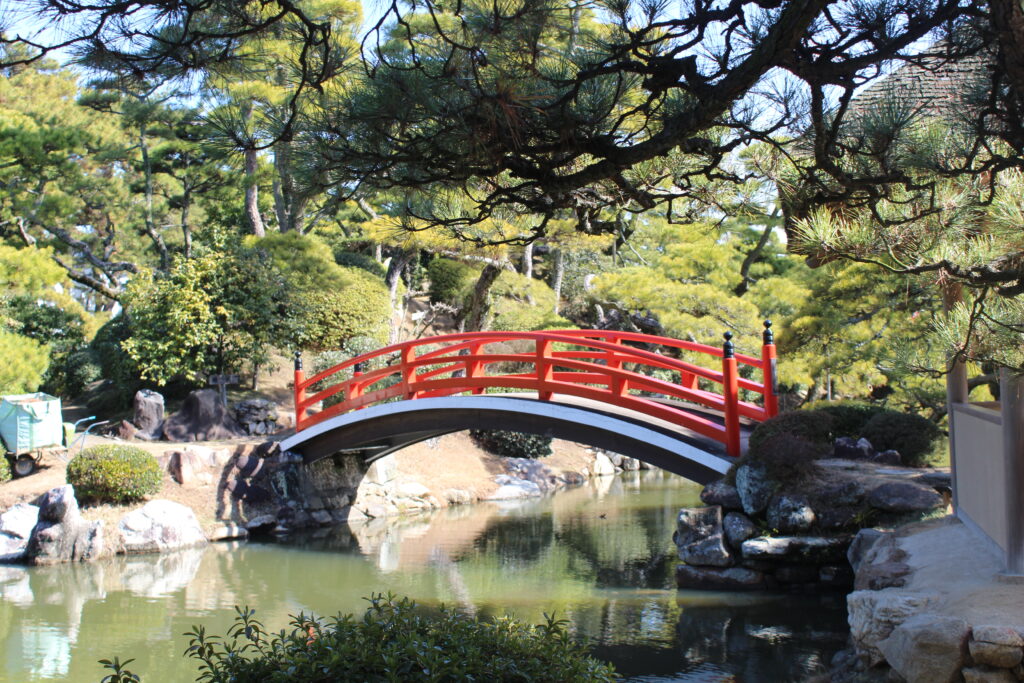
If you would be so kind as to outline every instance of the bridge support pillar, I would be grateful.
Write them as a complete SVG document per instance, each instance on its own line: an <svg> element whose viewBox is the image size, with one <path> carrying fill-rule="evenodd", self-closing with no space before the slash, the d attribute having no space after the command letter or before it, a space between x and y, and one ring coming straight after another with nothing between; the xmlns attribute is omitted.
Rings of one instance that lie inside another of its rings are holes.
<svg viewBox="0 0 1024 683"><path fill-rule="evenodd" d="M725 341L723 345L723 389L725 428L726 438L725 442L728 455L732 457L739 457L741 453L740 426L739 421L739 394L737 361L735 355L734 345L731 341L732 333L727 331L724 335Z"/></svg>

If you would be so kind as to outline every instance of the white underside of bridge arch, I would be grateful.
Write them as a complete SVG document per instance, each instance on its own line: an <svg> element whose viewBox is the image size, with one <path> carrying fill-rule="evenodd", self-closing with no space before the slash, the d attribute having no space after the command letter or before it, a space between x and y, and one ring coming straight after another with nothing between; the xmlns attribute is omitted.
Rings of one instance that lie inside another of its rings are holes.
<svg viewBox="0 0 1024 683"><path fill-rule="evenodd" d="M726 457L705 450L683 439L693 434L673 425L680 435L678 439L664 432L668 423L645 416L639 417L659 424L661 431L640 425L636 416L625 415L621 418L608 412L622 410L611 406L569 397L563 397L576 404L590 404L593 408L559 402L564 398L556 395L555 400L541 401L528 394L517 394L516 397L487 395L413 399L378 405L332 417L283 440L281 444L283 450L300 450L303 444L319 436L344 429L361 422L416 413L420 416L426 413L472 410L495 414L512 413L542 417L555 421L584 425L604 432L617 434L636 442L643 443L660 450L670 452L701 467L724 474L734 461ZM482 428L502 429L502 424L494 424ZM479 425L467 425L466 429L483 427Z"/></svg>

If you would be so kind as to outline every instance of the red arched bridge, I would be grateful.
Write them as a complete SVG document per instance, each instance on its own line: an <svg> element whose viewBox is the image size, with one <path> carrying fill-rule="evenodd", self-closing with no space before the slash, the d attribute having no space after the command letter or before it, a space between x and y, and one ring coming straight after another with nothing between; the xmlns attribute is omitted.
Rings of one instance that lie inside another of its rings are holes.
<svg viewBox="0 0 1024 683"><path fill-rule="evenodd" d="M427 438L465 429L500 429L556 436L629 455L702 483L721 475L743 450L748 426L777 414L775 352L770 321L766 321L760 357L735 353L729 332L722 348L647 334L601 330L561 330L530 332L472 332L412 340L357 356L307 378L296 355L295 384L296 433L281 444L284 449L301 455L306 463L341 452L360 452L371 460Z"/></svg>

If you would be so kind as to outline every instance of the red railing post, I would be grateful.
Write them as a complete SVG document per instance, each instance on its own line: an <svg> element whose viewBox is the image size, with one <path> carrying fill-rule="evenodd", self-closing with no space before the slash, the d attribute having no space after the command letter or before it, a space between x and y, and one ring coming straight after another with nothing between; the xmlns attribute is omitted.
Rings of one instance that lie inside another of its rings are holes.
<svg viewBox="0 0 1024 683"><path fill-rule="evenodd" d="M303 404L305 400L305 389L304 384L305 380L302 362L301 351L297 350L294 353L294 394L295 416L295 428L297 433L302 428L301 425L304 421L306 416L306 410Z"/></svg>
<svg viewBox="0 0 1024 683"><path fill-rule="evenodd" d="M402 380L406 390L405 398L410 399L417 398L418 393L414 388L417 378L417 372L415 368L410 365L416 358L415 348L410 344L401 351L402 375Z"/></svg>
<svg viewBox="0 0 1024 683"><path fill-rule="evenodd" d="M764 394L764 408L766 418L770 418L778 414L778 398L777 391L778 387L777 372L776 350L771 320L765 320L764 325L762 355L762 363Z"/></svg>
<svg viewBox="0 0 1024 683"><path fill-rule="evenodd" d="M731 341L732 336L731 332L725 332L724 337L722 365L723 383L724 412L726 436L726 447L728 455L734 457L740 457L741 449L738 401L739 397L738 374L734 345Z"/></svg>
<svg viewBox="0 0 1024 683"><path fill-rule="evenodd" d="M610 376L609 387L610 392L615 396L621 397L628 395L629 387L629 381L615 376ZM621 369L623 365L621 358L615 351L608 351L606 363L609 369ZM609 342L621 347L622 343L621 338L617 337L613 340Z"/></svg>
<svg viewBox="0 0 1024 683"><path fill-rule="evenodd" d="M547 383L553 380L554 367L551 361L552 342L549 340L541 339L536 341L536 361L535 361L537 377L540 387L538 391L538 395L541 400L550 400L552 396L553 392L545 389Z"/></svg>
<svg viewBox="0 0 1024 683"><path fill-rule="evenodd" d="M483 363L478 360L468 360L466 363L466 378L473 378L481 376L483 367ZM483 347L483 343L476 343L469 347L470 356L478 356ZM471 389L472 394L479 395L485 393L486 387L475 387Z"/></svg>
<svg viewBox="0 0 1024 683"><path fill-rule="evenodd" d="M349 402L362 396L362 388L356 380L362 375L362 362L354 364L353 369L353 375L346 393L346 401Z"/></svg>

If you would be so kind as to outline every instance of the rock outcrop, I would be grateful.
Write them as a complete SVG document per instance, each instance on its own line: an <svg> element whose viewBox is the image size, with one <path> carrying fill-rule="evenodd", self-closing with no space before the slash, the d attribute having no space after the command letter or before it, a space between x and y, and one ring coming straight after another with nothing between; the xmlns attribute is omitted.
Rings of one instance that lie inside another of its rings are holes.
<svg viewBox="0 0 1024 683"><path fill-rule="evenodd" d="M169 441L183 442L200 441L214 441L235 438L246 434L222 403L217 391L210 389L203 389L189 393L179 411L165 420L163 431L163 438Z"/></svg>
<svg viewBox="0 0 1024 683"><path fill-rule="evenodd" d="M153 500L141 508L126 515L119 521L118 528L122 536L124 552L129 553L163 552L207 544L207 539L195 515L191 509L181 504L166 500Z"/></svg>
<svg viewBox="0 0 1024 683"><path fill-rule="evenodd" d="M51 490L41 496L39 503L38 521L31 534L25 552L25 557L31 564L42 565L94 560L114 552L105 543L104 527L101 521L89 522L82 518L72 485L66 485Z"/></svg>

